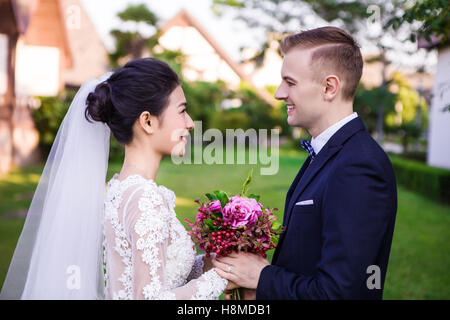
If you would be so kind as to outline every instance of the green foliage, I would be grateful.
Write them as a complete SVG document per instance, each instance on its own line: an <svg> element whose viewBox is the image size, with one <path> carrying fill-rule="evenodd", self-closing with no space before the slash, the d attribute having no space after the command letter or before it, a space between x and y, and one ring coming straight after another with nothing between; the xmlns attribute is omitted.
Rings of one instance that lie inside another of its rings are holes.
<svg viewBox="0 0 450 320"><path fill-rule="evenodd" d="M182 77L182 67L186 59L184 55L179 51L168 50L166 49L159 53L153 53L153 57L161 60L166 62L179 76L180 77Z"/></svg>
<svg viewBox="0 0 450 320"><path fill-rule="evenodd" d="M213 113L211 115L210 127L215 128L225 133L226 129L241 129L246 130L251 128L249 116L241 110L237 109L231 109L227 110L220 110Z"/></svg>
<svg viewBox="0 0 450 320"><path fill-rule="evenodd" d="M219 201L220 201L222 209L223 208L224 208L226 204L230 201L228 196L226 192L221 190L215 190L214 193Z"/></svg>
<svg viewBox="0 0 450 320"><path fill-rule="evenodd" d="M116 47L115 51L109 54L109 60L111 65L115 68L120 67L120 58L130 57L134 59L142 57L145 50L154 47L158 42L157 35L147 38L143 37L140 33L136 32L129 32L118 30L112 30L111 34L115 40Z"/></svg>
<svg viewBox="0 0 450 320"><path fill-rule="evenodd" d="M112 134L111 133L110 140L110 146L109 159L110 161L123 162L124 160L125 153L124 146L123 146L116 141Z"/></svg>
<svg viewBox="0 0 450 320"><path fill-rule="evenodd" d="M354 109L363 120L369 132L372 134L376 131L377 119L377 114L379 106L383 106L383 115L388 116L395 113L395 104L397 96L384 87L375 87L371 89L366 89L364 85L361 82L356 91L354 101Z"/></svg>
<svg viewBox="0 0 450 320"><path fill-rule="evenodd" d="M264 129L280 128L282 136L290 133L291 129L287 123L287 112L281 107L274 107L268 104L263 100L248 86L244 83L242 83L240 89L232 97L242 100L242 105L239 109L243 111L248 116L250 128L254 128L255 130Z"/></svg>
<svg viewBox="0 0 450 320"><path fill-rule="evenodd" d="M109 54L110 64L115 68L121 65L120 59L125 58L129 58L134 59L142 57L147 50L150 54L158 43L158 39L160 35L160 31L156 26L158 22L157 16L144 4L140 4L138 5L130 5L123 11L118 14L118 17L124 22L134 22L137 24L143 24L154 29L156 31L150 36L144 36L140 33L136 31L126 31L115 29L110 32L115 41L115 51Z"/></svg>
<svg viewBox="0 0 450 320"><path fill-rule="evenodd" d="M139 4L137 5L129 5L124 11L119 13L118 16L122 21L146 22L145 23L153 26L157 24L158 20L157 16L152 12L148 8L145 4Z"/></svg>
<svg viewBox="0 0 450 320"><path fill-rule="evenodd" d="M286 112L281 108L274 108L261 99L253 90L243 83L237 91L231 91L223 81L218 81L214 83L201 81L193 82L184 81L182 85L188 104L188 111L191 117L195 120L202 121L203 130L210 128L216 128L225 133L225 129L241 129L245 130L252 128L256 130L263 129L281 128L282 134L287 135L290 131L286 121ZM227 99L239 99L241 102L241 106L236 108L222 109L222 102Z"/></svg>
<svg viewBox="0 0 450 320"><path fill-rule="evenodd" d="M393 166L398 184L403 186L408 189L445 204L450 204L450 170L431 167L425 164L416 161L403 159L395 156L390 156L391 162Z"/></svg>
<svg viewBox="0 0 450 320"><path fill-rule="evenodd" d="M431 35L441 37L441 43L443 44L449 40L450 32L450 8L448 0L423 0L415 1L413 5L409 7L407 6L412 2L404 0L402 3L405 9L405 10L398 15L393 16L388 22L386 26L391 26L395 29L399 29L403 25L407 23L412 25L415 21L421 23L419 28L411 34L410 38L413 42L416 39L415 32L417 32L429 42L431 41Z"/></svg>
<svg viewBox="0 0 450 320"><path fill-rule="evenodd" d="M216 111L220 110L220 106L223 100L229 97L230 92L227 88L226 83L222 81L214 82L202 82L204 81L191 82L183 81L182 86L187 102L187 109L192 119L195 120L202 121L203 128L206 129L211 127L211 118L215 113Z"/></svg>
<svg viewBox="0 0 450 320"><path fill-rule="evenodd" d="M368 15L366 11L368 4L361 1L318 0L313 0L291 1L292 6L286 6L287 1L273 0L214 0L212 8L215 13L220 14L228 8L234 9L238 11L238 18L248 23L249 26L256 26L264 28L269 32L276 31L281 33L290 32L289 26L295 26L303 20L310 13L306 10L302 10L299 14L299 10L292 10L292 7L296 5L300 2L307 5L310 9L322 18L330 23L338 21L345 24L346 28L351 32L358 30L358 18L367 18ZM261 19L261 16L275 17L281 23L277 25L269 22L269 19Z"/></svg>
<svg viewBox="0 0 450 320"><path fill-rule="evenodd" d="M405 152L407 152L409 143L411 139L418 139L423 131L425 130L428 124L428 107L425 99L421 98L416 90L411 87L407 78L405 78L400 72L395 72L392 78L391 85L396 87L398 92L396 102L401 107L401 111L395 114L391 113L386 116L386 131L389 132L398 134L402 139L402 144ZM420 123L416 122L419 115Z"/></svg>
<svg viewBox="0 0 450 320"><path fill-rule="evenodd" d="M399 72L394 72L392 79L392 85L397 86L398 89L397 102L400 102L402 106L401 116L402 124L410 124L416 121L417 115L420 108L421 122L420 120L421 126L419 129L425 129L428 124L428 107L427 103L425 99L420 97L418 92L410 85L408 79ZM395 126L394 122L391 118L387 120L389 126Z"/></svg>
<svg viewBox="0 0 450 320"><path fill-rule="evenodd" d="M61 123L76 93L76 90L66 90L55 97L38 97L41 103L39 108L32 111L32 114L36 128L39 133L39 146L42 153L45 158L47 157L49 153Z"/></svg>
<svg viewBox="0 0 450 320"><path fill-rule="evenodd" d="M247 188L250 183L251 183L252 179L253 172L253 168L252 168L249 173L248 176L244 182L242 188L241 195L244 196L246 195Z"/></svg>
<svg viewBox="0 0 450 320"><path fill-rule="evenodd" d="M61 92L58 96L52 97L39 97L41 104L40 108L33 110L32 114L36 128L39 133L39 147L44 158L47 158L57 134L59 128L65 116L76 93L76 90L72 89L68 89ZM110 160L122 161L124 157L124 149L111 135L110 144Z"/></svg>

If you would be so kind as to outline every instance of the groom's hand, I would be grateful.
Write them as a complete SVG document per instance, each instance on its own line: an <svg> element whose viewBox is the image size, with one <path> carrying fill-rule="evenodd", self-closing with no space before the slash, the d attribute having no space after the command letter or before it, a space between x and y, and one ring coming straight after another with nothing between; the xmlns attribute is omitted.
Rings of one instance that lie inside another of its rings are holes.
<svg viewBox="0 0 450 320"><path fill-rule="evenodd" d="M259 255L250 253L241 252L237 253L234 252L225 257L221 257L213 260L213 264L217 273L222 277L227 279L233 282L239 286L251 289L256 289L262 269L266 266L270 264L267 260Z"/></svg>

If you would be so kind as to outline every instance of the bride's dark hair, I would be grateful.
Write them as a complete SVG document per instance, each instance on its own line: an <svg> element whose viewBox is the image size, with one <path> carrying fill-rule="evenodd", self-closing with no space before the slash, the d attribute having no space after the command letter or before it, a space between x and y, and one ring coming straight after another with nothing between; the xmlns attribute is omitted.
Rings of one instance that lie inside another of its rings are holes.
<svg viewBox="0 0 450 320"><path fill-rule="evenodd" d="M127 144L132 141L133 134L132 129L133 125L142 112L146 111L155 116L160 116L168 104L169 96L180 83L177 75L170 67L167 63L154 58L143 58L130 61L123 67L118 69L105 81L97 85L94 92L89 93L86 103L85 116L87 120L91 122L89 118L106 123L109 127L115 138L120 144Z"/></svg>

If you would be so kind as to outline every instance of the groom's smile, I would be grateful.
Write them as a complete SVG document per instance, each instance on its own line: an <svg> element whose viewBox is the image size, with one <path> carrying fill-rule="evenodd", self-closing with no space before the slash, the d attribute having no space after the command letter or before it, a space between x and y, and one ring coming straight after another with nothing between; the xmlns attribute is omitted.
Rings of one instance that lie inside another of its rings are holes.
<svg viewBox="0 0 450 320"><path fill-rule="evenodd" d="M289 116L292 116L294 111L294 106L292 105L287 105L287 112Z"/></svg>

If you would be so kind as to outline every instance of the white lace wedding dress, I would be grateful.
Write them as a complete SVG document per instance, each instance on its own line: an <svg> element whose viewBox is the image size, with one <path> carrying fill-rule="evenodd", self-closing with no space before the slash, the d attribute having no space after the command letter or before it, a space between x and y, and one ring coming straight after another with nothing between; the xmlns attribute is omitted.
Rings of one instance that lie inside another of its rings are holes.
<svg viewBox="0 0 450 320"><path fill-rule="evenodd" d="M105 204L104 239L104 261L106 289L105 299L217 299L226 287L227 281L219 276L213 269L203 273L203 261L201 255L196 256L195 246L187 232L174 213L175 201L175 193L163 186L158 186L154 181L146 179L139 175L131 175L123 180L117 180L118 174L115 174L107 185Z"/></svg>

